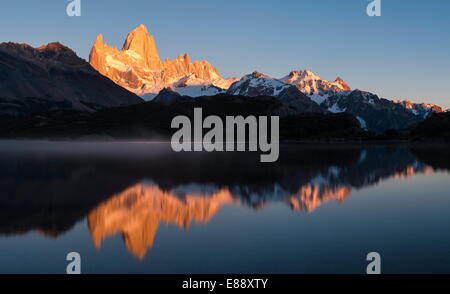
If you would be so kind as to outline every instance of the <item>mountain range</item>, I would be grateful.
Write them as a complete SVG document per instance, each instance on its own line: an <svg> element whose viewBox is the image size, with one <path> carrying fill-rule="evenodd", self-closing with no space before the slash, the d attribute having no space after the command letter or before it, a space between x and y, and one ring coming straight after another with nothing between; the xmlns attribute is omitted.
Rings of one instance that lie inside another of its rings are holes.
<svg viewBox="0 0 450 294"><path fill-rule="evenodd" d="M434 113L444 112L439 106L424 103L418 104L407 101L383 99L372 93L352 89L342 78L338 77L333 81L326 80L308 70L294 70L287 75L278 79L256 72L246 75L239 79L234 78L226 79L222 77L216 68L206 61L197 61L192 63L189 56L185 54L172 61L167 59L161 62L154 40L144 25L140 25L128 35L121 51L104 44L102 36L98 36L90 55L90 62L92 66L118 84L148 100L154 99L161 90L167 88L183 96L197 97L202 96L211 96L223 93L231 95L237 95L253 97L258 96L272 96L277 97L287 105L300 112L350 112L359 120L362 128L377 132L383 132L390 129L402 129L410 127ZM163 102L160 95L158 101Z"/></svg>
<svg viewBox="0 0 450 294"><path fill-rule="evenodd" d="M0 115L19 116L57 109L71 109L92 112L107 108L137 104L150 100L159 104L170 105L180 99L219 96L223 97L234 96L253 98L261 96L273 97L285 106L284 115L292 115L309 112L322 114L348 112L356 118L363 129L381 134L390 129L407 129L428 118L434 113L445 112L442 108L434 104L414 103L407 100L391 100L382 98L372 93L351 88L342 78L338 77L333 81L328 81L308 70L295 70L280 78L274 78L255 71L240 78L225 78L208 61L192 61L189 55L183 54L172 60L166 59L162 61L156 47L155 41L143 24L129 33L121 49L107 45L102 35L98 35L89 55L89 63L80 58L70 49L58 43L53 43L37 48L24 44L0 43Z"/></svg>

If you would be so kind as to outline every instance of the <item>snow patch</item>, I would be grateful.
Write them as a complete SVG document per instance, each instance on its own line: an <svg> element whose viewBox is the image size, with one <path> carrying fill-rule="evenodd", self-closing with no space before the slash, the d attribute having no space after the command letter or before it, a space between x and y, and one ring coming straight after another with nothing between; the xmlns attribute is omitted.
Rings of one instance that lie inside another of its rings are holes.
<svg viewBox="0 0 450 294"><path fill-rule="evenodd" d="M320 105L322 103L328 99L329 95L327 94L322 95L318 94L311 94L313 95L308 95L310 99Z"/></svg>
<svg viewBox="0 0 450 294"><path fill-rule="evenodd" d="M356 117L360 124L360 127L366 130L367 130L367 126L366 121L362 118L358 116Z"/></svg>
<svg viewBox="0 0 450 294"><path fill-rule="evenodd" d="M342 109L336 104L338 103L336 103L332 105L328 110L333 113L341 113L346 111L346 108Z"/></svg>
<svg viewBox="0 0 450 294"><path fill-rule="evenodd" d="M125 72L132 70L132 67L125 64L113 58L112 56L108 55L106 58L106 62L107 66L117 69L118 71Z"/></svg>
<svg viewBox="0 0 450 294"><path fill-rule="evenodd" d="M196 85L192 86L188 86L180 88L174 88L173 90L183 96L197 97L206 96L213 96L224 92L225 91L221 89L213 86L203 86L199 85L195 86Z"/></svg>
<svg viewBox="0 0 450 294"><path fill-rule="evenodd" d="M136 52L130 49L125 51L125 54L132 58L136 60L141 60L142 58L142 56Z"/></svg>

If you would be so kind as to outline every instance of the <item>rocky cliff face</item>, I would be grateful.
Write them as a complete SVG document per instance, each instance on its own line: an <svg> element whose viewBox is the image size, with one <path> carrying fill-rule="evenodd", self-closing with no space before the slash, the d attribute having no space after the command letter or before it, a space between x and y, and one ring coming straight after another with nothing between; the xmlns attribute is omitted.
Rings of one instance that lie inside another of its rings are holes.
<svg viewBox="0 0 450 294"><path fill-rule="evenodd" d="M15 116L61 108L91 111L109 107L134 104L142 102L140 98L112 82L93 69L87 62L80 58L69 48L59 43L53 43L37 48L24 44L8 43L0 43L0 115L10 115Z"/></svg>
<svg viewBox="0 0 450 294"><path fill-rule="evenodd" d="M147 29L144 25L141 25L129 34L121 50L109 46L104 43L102 35L98 36L92 49L90 55L90 64L102 74L110 79L117 84L141 96L152 98L158 94L163 88L171 88L176 91L181 88L188 92L191 96L202 96L211 94L211 89L206 86L211 86L221 89L227 89L234 80L230 80L224 79L214 67L206 61L198 61L192 62L188 54L181 55L173 60L166 59L162 62L160 59L153 36L150 36ZM187 77L191 79L195 79L195 84L185 85L179 88L179 82ZM185 90L192 86L195 87L195 90Z"/></svg>
<svg viewBox="0 0 450 294"><path fill-rule="evenodd" d="M157 70L161 70L163 67L161 63L159 55L155 44L154 37L149 35L147 29L144 25L141 25L135 29L135 30L128 34L127 38L123 46L123 50L127 52L134 52L141 56L141 59L138 58L142 66L150 69Z"/></svg>

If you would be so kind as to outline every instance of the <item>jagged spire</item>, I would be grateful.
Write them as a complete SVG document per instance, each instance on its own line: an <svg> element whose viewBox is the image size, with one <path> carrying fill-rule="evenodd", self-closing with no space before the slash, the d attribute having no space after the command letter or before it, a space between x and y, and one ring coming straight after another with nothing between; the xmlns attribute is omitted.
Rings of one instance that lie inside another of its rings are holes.
<svg viewBox="0 0 450 294"><path fill-rule="evenodd" d="M96 39L94 46L103 46L103 35L101 34L99 34Z"/></svg>
<svg viewBox="0 0 450 294"><path fill-rule="evenodd" d="M148 31L145 25L141 24L138 27L128 34L127 38L123 46L123 50L131 50L135 52L141 56L145 61L146 65L151 69L161 69L162 65L161 64L160 58L155 44L154 37L149 35Z"/></svg>

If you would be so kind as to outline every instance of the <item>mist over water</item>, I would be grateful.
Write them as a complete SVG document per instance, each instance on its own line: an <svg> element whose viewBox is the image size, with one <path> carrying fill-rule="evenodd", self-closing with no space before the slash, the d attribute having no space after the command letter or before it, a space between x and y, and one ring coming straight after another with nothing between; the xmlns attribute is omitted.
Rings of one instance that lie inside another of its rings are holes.
<svg viewBox="0 0 450 294"><path fill-rule="evenodd" d="M174 153L168 142L84 142L0 141L0 272L5 273L65 273L65 254L76 250L82 257L82 272L89 273L359 273L365 273L367 252L375 251L381 254L384 273L450 272L450 207L450 163L442 158L450 158L446 148L437 146L411 147L400 145L373 146L338 144L334 146L326 145L290 144L281 146L279 161L269 164L259 163L259 153L237 152L208 153L204 152Z"/></svg>

